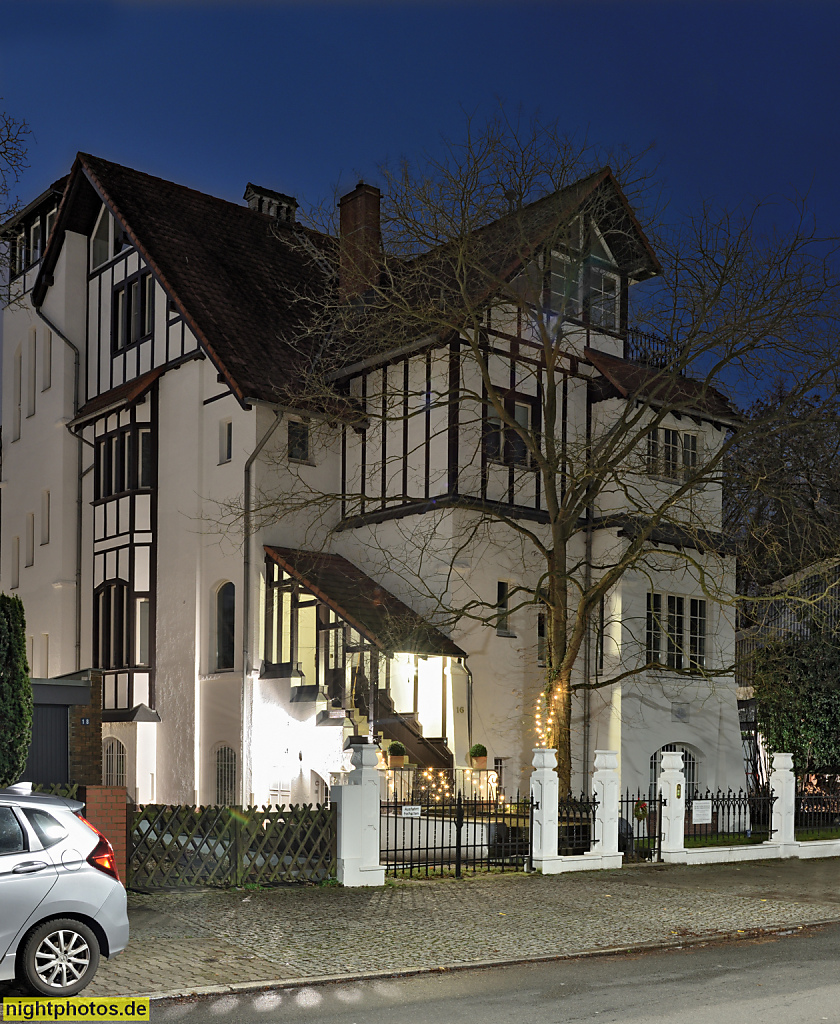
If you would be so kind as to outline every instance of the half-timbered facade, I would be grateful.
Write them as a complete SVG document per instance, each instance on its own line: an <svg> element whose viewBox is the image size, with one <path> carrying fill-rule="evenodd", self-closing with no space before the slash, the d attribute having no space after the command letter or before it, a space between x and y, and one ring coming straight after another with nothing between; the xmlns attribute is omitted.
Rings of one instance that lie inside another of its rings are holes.
<svg viewBox="0 0 840 1024"><path fill-rule="evenodd" d="M514 596L539 578L540 566L498 519L475 526L488 508L545 529L546 496L520 436L495 413L464 336L412 345L340 368L348 408L296 408L288 386L314 345L301 299L329 286L320 253L330 241L296 224L294 198L249 184L242 207L81 153L69 175L4 227L13 255L3 346L3 473L0 583L25 601L33 673L45 678L90 667L103 674L103 740L136 800L201 802L319 799L341 764L346 737L359 732L405 743L411 762L430 767L465 766L470 742L482 741L508 790L525 778L533 742L533 701L542 686L545 628L538 601L526 606ZM556 388L556 438L571 453L605 430L638 391L645 341L628 331L628 289L657 268L643 238L619 244L605 224L590 232L586 260L548 251L535 258L550 302L563 303L573 323L561 372L547 378L532 326L510 311L488 313L480 341L493 380L515 422L539 434L546 389ZM694 750L704 785L737 784L742 773L735 690L725 679L711 696L701 680L610 685L578 701L575 714L576 768L581 783L595 748L620 749L626 785L647 784L650 765L666 743ZM661 554L612 588L577 670L585 681L641 658L681 668L724 656L733 639L725 609L711 602L662 537ZM687 397L691 417L662 420L638 464L628 467L636 513L679 476L684 460L713 449L726 425L727 409ZM573 558L595 572L630 535L614 519L626 506L628 488L601 494L590 529L577 534ZM297 491L323 498L277 520L265 512L266 495ZM719 525L720 495L711 488L688 510L711 535ZM342 201L342 215L357 203L361 221L377 217L375 189L362 185ZM494 613L449 617L444 610L491 607ZM219 528L231 509L240 509L239 530Z"/></svg>

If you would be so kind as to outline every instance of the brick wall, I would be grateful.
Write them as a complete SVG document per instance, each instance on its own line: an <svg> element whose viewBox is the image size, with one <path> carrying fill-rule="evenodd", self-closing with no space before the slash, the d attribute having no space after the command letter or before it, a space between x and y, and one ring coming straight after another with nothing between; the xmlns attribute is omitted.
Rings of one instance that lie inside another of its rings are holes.
<svg viewBox="0 0 840 1024"><path fill-rule="evenodd" d="M102 692L101 676L97 673L92 673L91 686L91 705L74 705L69 708L69 779L82 785L99 786L102 782Z"/></svg>
<svg viewBox="0 0 840 1024"><path fill-rule="evenodd" d="M125 787L107 787L100 785L89 785L80 790L79 799L85 801L84 817L93 825L109 840L114 849L121 881L126 882L127 848L127 829L128 815L127 792Z"/></svg>

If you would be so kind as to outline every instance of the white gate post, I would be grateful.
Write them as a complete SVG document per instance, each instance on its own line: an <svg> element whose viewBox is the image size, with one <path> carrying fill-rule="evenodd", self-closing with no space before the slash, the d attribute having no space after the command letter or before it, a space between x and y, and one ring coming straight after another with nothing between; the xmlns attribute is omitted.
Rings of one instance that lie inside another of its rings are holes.
<svg viewBox="0 0 840 1024"><path fill-rule="evenodd" d="M385 869L380 863L380 773L377 769L377 747L372 744L353 744L351 762L354 767L347 777L346 785L331 789L331 800L337 805L337 878L340 883L349 887L384 885Z"/></svg>
<svg viewBox="0 0 840 1024"><path fill-rule="evenodd" d="M534 867L545 874L556 873L561 870L561 862L558 856L558 844L559 814L558 803L559 781L555 770L557 763L556 750L551 748L533 748L533 762L534 770L531 777L530 790L534 805L533 815L532 860Z"/></svg>
<svg viewBox="0 0 840 1024"><path fill-rule="evenodd" d="M772 757L772 770L770 776L770 787L776 798L772 811L773 834L770 841L782 845L782 856L795 856L797 852L795 845L795 812L796 782L792 767L792 753L775 753ZM790 844L790 850L783 849Z"/></svg>
<svg viewBox="0 0 840 1024"><path fill-rule="evenodd" d="M683 770L683 751L662 751L661 769L658 781L658 792L663 801L661 826L662 830L662 857L664 862L683 862L685 847L684 833L685 811L685 776Z"/></svg>
<svg viewBox="0 0 840 1024"><path fill-rule="evenodd" d="M621 867L623 856L618 850L619 820L619 788L618 751L596 750L595 755L593 779L593 794L598 803L596 811L594 836L595 842L590 853L601 857L601 867L606 868Z"/></svg>

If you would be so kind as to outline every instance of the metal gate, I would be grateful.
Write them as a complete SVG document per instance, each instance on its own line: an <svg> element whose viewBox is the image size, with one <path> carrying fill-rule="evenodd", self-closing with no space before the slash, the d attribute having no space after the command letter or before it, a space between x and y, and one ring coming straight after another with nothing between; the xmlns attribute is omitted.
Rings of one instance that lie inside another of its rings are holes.
<svg viewBox="0 0 840 1024"><path fill-rule="evenodd" d="M628 789L619 801L619 851L624 853L624 863L636 860L662 861L662 809L667 803L659 792L653 796L640 791L633 793Z"/></svg>
<svg viewBox="0 0 840 1024"><path fill-rule="evenodd" d="M484 799L479 795L465 796L462 791L441 794L429 790L408 795L408 799L398 799L396 794L381 802L381 862L385 864L386 874L394 876L439 875L452 873L459 878L464 872L520 870L530 865L533 811L531 795L508 801L503 797Z"/></svg>

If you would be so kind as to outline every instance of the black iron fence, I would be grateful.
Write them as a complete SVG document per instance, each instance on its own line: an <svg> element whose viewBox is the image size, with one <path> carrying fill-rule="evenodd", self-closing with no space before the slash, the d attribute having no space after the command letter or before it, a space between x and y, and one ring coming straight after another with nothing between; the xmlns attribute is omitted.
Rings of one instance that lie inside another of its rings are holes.
<svg viewBox="0 0 840 1024"><path fill-rule="evenodd" d="M501 797L496 771L463 768L443 769L428 769L412 767L386 769L381 773L380 792L381 800L413 804L429 799L435 802L454 801L459 791L464 799L496 802Z"/></svg>
<svg viewBox="0 0 840 1024"><path fill-rule="evenodd" d="M628 789L619 800L619 851L623 853L625 862L641 860L662 861L662 809L666 803L659 793L653 796L641 791L632 792Z"/></svg>
<svg viewBox="0 0 840 1024"><path fill-rule="evenodd" d="M816 791L806 788L800 788L796 793L794 826L796 839L802 841L840 838L840 794Z"/></svg>
<svg viewBox="0 0 840 1024"><path fill-rule="evenodd" d="M522 870L530 860L533 813L531 796L508 801L503 798L489 799L427 788L413 792L412 802L393 798L381 801L380 856L388 874L394 876L427 876L453 873L458 878L464 873L491 870Z"/></svg>
<svg viewBox="0 0 840 1024"><path fill-rule="evenodd" d="M684 833L686 846L734 845L759 843L770 839L772 834L772 812L775 796L768 790L752 794L740 790L736 792L729 790L712 792L688 794L686 800Z"/></svg>
<svg viewBox="0 0 840 1024"><path fill-rule="evenodd" d="M579 855L592 850L595 840L595 825L598 803L594 796L581 795L575 799L570 792L567 798L559 800L558 811L558 854L563 855Z"/></svg>

